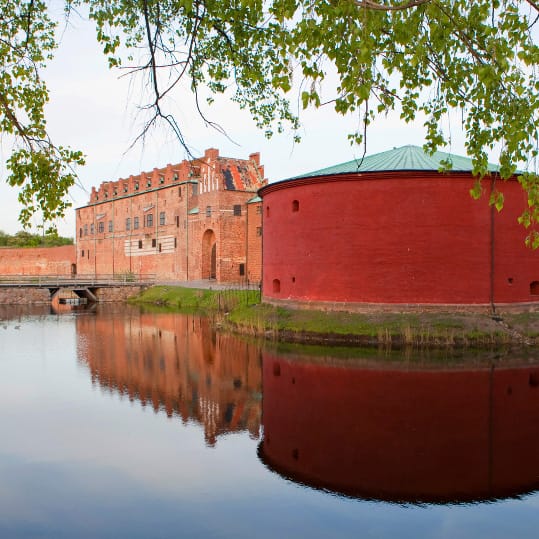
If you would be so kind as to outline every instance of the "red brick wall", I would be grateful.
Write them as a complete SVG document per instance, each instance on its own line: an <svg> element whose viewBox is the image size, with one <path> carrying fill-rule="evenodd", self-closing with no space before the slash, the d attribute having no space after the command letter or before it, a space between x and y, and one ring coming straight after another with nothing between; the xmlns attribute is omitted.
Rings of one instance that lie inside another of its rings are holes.
<svg viewBox="0 0 539 539"><path fill-rule="evenodd" d="M302 301L377 303L489 304L491 296L491 209L486 195L477 202L468 195L473 179L467 174L450 174L402 172L396 173L351 175L314 180L301 180L267 186L262 190L264 231L263 252L264 268L263 294L266 299L290 299ZM516 223L517 212L525 208L521 188L515 180L502 184L507 208L495 216L494 302L525 302L539 299L530 294L530 283L539 279L539 251L531 251L524 246L525 230ZM299 211L293 211L293 201L299 201ZM274 279L279 281L280 291L274 291Z"/></svg>
<svg viewBox="0 0 539 539"><path fill-rule="evenodd" d="M262 244L261 240L262 236L262 202L254 202L247 205L247 276L250 283L260 283L262 278Z"/></svg>
<svg viewBox="0 0 539 539"><path fill-rule="evenodd" d="M72 272L72 266L76 261L75 245L66 246L41 248L0 248L0 275L60 275L69 276Z"/></svg>

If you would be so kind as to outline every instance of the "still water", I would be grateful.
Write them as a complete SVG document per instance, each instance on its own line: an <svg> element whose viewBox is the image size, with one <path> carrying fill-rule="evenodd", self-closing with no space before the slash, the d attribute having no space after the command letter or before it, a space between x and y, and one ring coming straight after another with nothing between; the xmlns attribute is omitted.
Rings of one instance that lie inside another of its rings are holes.
<svg viewBox="0 0 539 539"><path fill-rule="evenodd" d="M188 315L144 313L134 308L101 308L97 311L57 314L0 308L0 538L286 538L290 537L509 538L536 538L539 530L539 362L520 353L476 358L429 358L369 351L260 346L230 335L212 332L207 320Z"/></svg>

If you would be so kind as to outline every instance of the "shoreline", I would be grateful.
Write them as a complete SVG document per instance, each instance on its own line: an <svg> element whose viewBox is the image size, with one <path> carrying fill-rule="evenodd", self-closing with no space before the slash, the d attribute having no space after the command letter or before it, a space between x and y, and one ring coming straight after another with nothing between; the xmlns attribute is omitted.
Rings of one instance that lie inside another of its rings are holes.
<svg viewBox="0 0 539 539"><path fill-rule="evenodd" d="M301 310L261 303L258 290L210 290L168 285L153 286L131 299L130 303L166 309L196 311L209 316L217 329L226 330L271 341L336 346L369 346L433 348L471 348L522 347L535 350L539 344L539 313L531 312L496 314L445 311L441 312L419 311L407 313L387 312L357 313L338 311Z"/></svg>

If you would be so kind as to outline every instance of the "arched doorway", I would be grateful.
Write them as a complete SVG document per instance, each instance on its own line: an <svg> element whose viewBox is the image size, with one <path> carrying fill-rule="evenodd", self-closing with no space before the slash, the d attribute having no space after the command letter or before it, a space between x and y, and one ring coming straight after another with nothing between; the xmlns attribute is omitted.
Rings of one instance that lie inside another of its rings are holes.
<svg viewBox="0 0 539 539"><path fill-rule="evenodd" d="M217 264L216 245L216 239L213 230L209 229L204 232L202 240L202 279L216 279L217 273L216 268Z"/></svg>

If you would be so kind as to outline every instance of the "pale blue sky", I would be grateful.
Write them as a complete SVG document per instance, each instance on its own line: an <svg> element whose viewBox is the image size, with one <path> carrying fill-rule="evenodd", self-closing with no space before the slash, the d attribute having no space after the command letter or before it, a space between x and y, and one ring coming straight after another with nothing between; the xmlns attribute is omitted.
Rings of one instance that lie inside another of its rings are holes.
<svg viewBox="0 0 539 539"><path fill-rule="evenodd" d="M54 59L46 73L51 98L47 110L50 132L56 144L69 145L83 151L87 156L87 165L78 170L82 187L71 189L73 208L87 204L90 189L105 180L109 181L180 161L186 157L184 150L164 126L149 136L144 147L140 144L128 151L130 145L139 133L143 118L137 115L137 107L141 102L141 82L130 83L128 78L119 78L120 72L108 70L106 61L95 41L93 25L73 16ZM349 145L346 135L358 126L358 116L345 118L334 112L330 105L321 109L302 112L301 144L294 144L290 132L267 139L246 114L233 103L223 99L208 110L209 118L221 124L235 144L212 128L206 127L195 111L192 97L187 90L178 90L169 108L183 128L185 137L195 154L202 154L206 148L217 147L222 155L242 158L259 150L269 182L361 157L363 149ZM370 126L368 134L368 154L407 144L423 145L424 132L421 120L412 125L403 124L396 113L380 119ZM13 233L21 228L17 220L18 212L17 191L4 183L6 170L2 169L2 180L0 184L0 230ZM73 236L75 227L74 210L70 208L65 219L57 223L61 235ZM464 155L463 140L456 125L452 125L453 144L451 151ZM10 147L5 137L0 143L0 160L5 159ZM33 224L40 224L37 217ZM328 92L325 99L332 97Z"/></svg>

